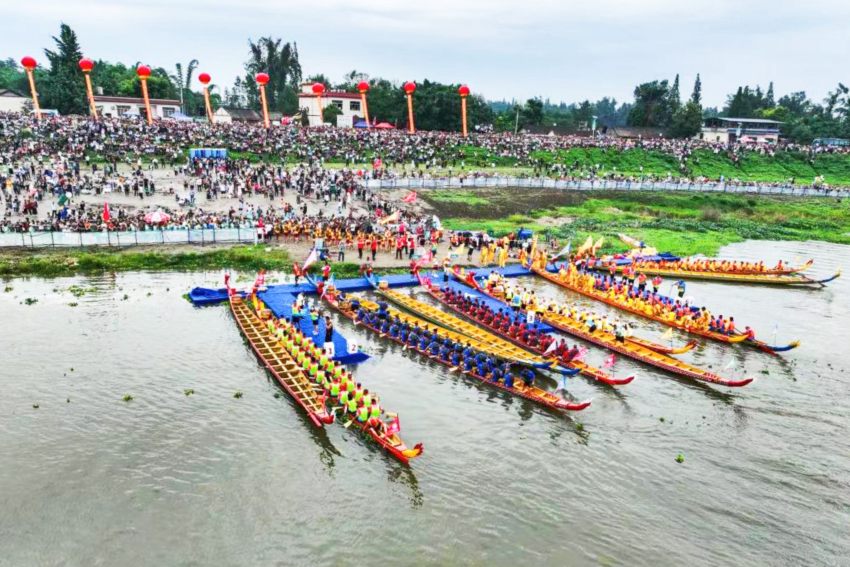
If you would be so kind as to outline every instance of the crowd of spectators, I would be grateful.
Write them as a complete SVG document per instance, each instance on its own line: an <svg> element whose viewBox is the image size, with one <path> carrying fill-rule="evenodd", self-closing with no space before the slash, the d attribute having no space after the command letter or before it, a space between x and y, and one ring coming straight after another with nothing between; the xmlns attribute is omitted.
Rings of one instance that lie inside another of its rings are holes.
<svg viewBox="0 0 850 567"><path fill-rule="evenodd" d="M235 123L209 125L202 122L162 120L150 125L133 118L105 118L95 121L80 117L36 117L18 113L0 113L0 231L55 230L102 230L101 212L73 199L81 194L119 193L138 199L138 206L116 208L114 228L144 230L153 226L145 220L145 199L157 194L173 196L169 227L248 226L267 214L270 225L286 215L307 216L306 200L319 203L326 218L352 216L354 202L374 216L391 213L391 206L366 188L365 181L378 178L444 176L470 159L509 159L511 163L533 168L534 173L569 181L599 180L637 181L636 177L601 167L540 158L571 148L598 148L605 151L652 150L676 157L680 171L639 175L640 182L742 183L735 179L719 180L688 176L686 163L697 149L726 154L735 161L748 151L771 155L783 151L803 152L811 159L822 152L850 152L849 147L749 144L728 145L692 139L632 139L477 132L466 139L455 133L385 131L339 128L263 127L257 124ZM225 148L231 153L228 159L186 159L188 148ZM180 184L163 187L156 170L170 170ZM495 176L493 169L479 171L457 170L461 177ZM267 195L267 207L245 203L245 196ZM288 193L297 196L294 205L273 206L276 199ZM226 213L208 203L225 199L234 200ZM326 168L328 161L346 165L342 168ZM793 183L793 178L763 185ZM811 183L826 186L821 177ZM257 161L254 156L278 158Z"/></svg>

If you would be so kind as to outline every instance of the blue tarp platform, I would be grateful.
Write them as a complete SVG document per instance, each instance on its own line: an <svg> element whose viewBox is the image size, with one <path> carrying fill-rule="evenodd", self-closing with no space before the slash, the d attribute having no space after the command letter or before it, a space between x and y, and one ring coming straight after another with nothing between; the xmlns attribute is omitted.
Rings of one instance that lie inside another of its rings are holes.
<svg viewBox="0 0 850 567"><path fill-rule="evenodd" d="M274 289L259 292L258 296L277 318L292 319L292 307L298 295L278 288L285 286L274 286ZM349 344L346 338L334 329L332 336L335 355L333 359L344 364L356 364L368 360L369 356L362 352L348 353ZM323 317L318 320L318 328L315 333L313 324L309 316L303 316L298 326L304 335L310 337L317 346L323 347L325 342L325 333L326 327Z"/></svg>
<svg viewBox="0 0 850 567"><path fill-rule="evenodd" d="M290 319L292 312L291 308L298 294L302 293L306 296L317 294L315 288L310 282L295 284L269 285L265 291L258 292L258 296L273 313L276 317ZM217 304L228 300L226 288L215 289L195 287L187 294L191 302L198 307ZM365 361L369 356L361 352L348 354L348 340L334 329L333 340L335 355L334 359L348 365ZM333 281L335 288L346 293L371 290L372 286L366 278L352 278ZM419 279L409 274L378 276L378 281L386 281L391 288L419 286ZM493 270L507 277L514 277L530 275L530 271L515 263L504 268L480 268L475 272L479 275L485 276ZM323 319L319 321L318 333L314 335L312 323L308 317L302 317L300 327L303 333L311 338L320 347L324 345L325 324ZM491 306L497 311L503 304L456 282L450 282L474 294L480 295ZM433 282L442 282L443 273L435 273L431 275ZM541 331L547 332L553 330L548 325L538 324Z"/></svg>
<svg viewBox="0 0 850 567"><path fill-rule="evenodd" d="M225 288L215 289L195 287L191 290L188 295L191 302L197 306L213 305L227 300L227 293ZM300 293L307 295L315 294L315 287L308 282L296 285L292 284L270 285L265 293L285 293L291 295L296 295ZM366 278L353 278L349 279L337 279L333 281L335 288L346 293L371 290L372 286ZM514 264L501 268L483 268L473 269L477 276L486 277L492 270L506 277L515 277L531 275L530 271L518 264ZM418 278L408 274L399 275L375 276L378 281L387 281L390 288L405 287L411 287L419 285ZM442 281L442 274L432 276L432 281Z"/></svg>

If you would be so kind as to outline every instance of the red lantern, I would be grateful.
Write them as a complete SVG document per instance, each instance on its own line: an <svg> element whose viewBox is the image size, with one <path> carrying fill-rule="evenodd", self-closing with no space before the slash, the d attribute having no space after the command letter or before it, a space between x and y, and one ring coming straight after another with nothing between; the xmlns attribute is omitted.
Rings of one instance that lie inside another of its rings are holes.
<svg viewBox="0 0 850 567"><path fill-rule="evenodd" d="M370 87L369 86L368 82L364 81L362 81L358 83L356 87L358 91L362 94L364 94L368 92Z"/></svg>
<svg viewBox="0 0 850 567"><path fill-rule="evenodd" d="M30 56L26 56L21 59L21 65L26 69L30 71L36 68L37 64L36 60Z"/></svg>
<svg viewBox="0 0 850 567"><path fill-rule="evenodd" d="M145 65L139 65L137 68L137 74L140 79L147 79L151 74L151 70L149 66Z"/></svg>
<svg viewBox="0 0 850 567"><path fill-rule="evenodd" d="M205 85L209 84L211 82L211 78L210 74L204 72L199 74L198 77L199 82Z"/></svg>
<svg viewBox="0 0 850 567"><path fill-rule="evenodd" d="M416 90L416 86L414 82L408 82L404 83L403 88L404 92L408 95L412 95L415 90Z"/></svg>
<svg viewBox="0 0 850 567"><path fill-rule="evenodd" d="M462 85L458 88L458 92L460 96L465 97L469 95L471 91L470 92L470 88L466 85Z"/></svg>
<svg viewBox="0 0 850 567"><path fill-rule="evenodd" d="M255 80L258 84L263 85L267 84L269 82L270 78L268 74L263 72L262 72L255 74Z"/></svg>
<svg viewBox="0 0 850 567"><path fill-rule="evenodd" d="M94 66L94 62L90 59L86 58L82 58L79 62L79 68L85 73L91 72Z"/></svg>
<svg viewBox="0 0 850 567"><path fill-rule="evenodd" d="M321 96L325 91L325 85L319 82L317 82L312 85L312 92L316 95Z"/></svg>

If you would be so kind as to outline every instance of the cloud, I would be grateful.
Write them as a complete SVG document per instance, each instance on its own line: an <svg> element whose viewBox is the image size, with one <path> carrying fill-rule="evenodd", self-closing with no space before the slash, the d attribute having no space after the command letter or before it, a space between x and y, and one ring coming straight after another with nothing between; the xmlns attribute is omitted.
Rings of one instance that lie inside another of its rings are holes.
<svg viewBox="0 0 850 567"><path fill-rule="evenodd" d="M608 95L627 101L636 83L681 75L684 95L698 72L702 75L706 103L718 106L739 84L776 82L778 93L807 89L817 100L838 82L850 44L844 25L850 17L850 2L814 0L804 3L787 0L593 0L525 0L521 2L486 0L316 0L300 5L262 0L31 0L4 7L5 20L18 23L3 36L4 56L41 53L62 20L74 27L88 55L129 62L140 60L170 68L175 62L198 58L219 84L228 84L240 73L247 54L247 39L270 35L297 42L306 74L322 72L336 79L353 68L393 79L422 78L468 83L490 98L543 96L555 100L595 99Z"/></svg>

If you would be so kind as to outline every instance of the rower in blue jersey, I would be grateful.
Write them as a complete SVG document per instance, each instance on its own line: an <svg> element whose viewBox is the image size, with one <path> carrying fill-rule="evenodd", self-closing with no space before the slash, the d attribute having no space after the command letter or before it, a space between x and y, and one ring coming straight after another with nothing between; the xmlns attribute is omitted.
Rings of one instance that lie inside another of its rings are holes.
<svg viewBox="0 0 850 567"><path fill-rule="evenodd" d="M525 384L525 385L529 387L533 386L535 379L535 373L530 369L526 368L520 372L520 376Z"/></svg>
<svg viewBox="0 0 850 567"><path fill-rule="evenodd" d="M503 374L501 370L498 366L493 366L491 372L491 380L494 382L499 382L502 378Z"/></svg>

